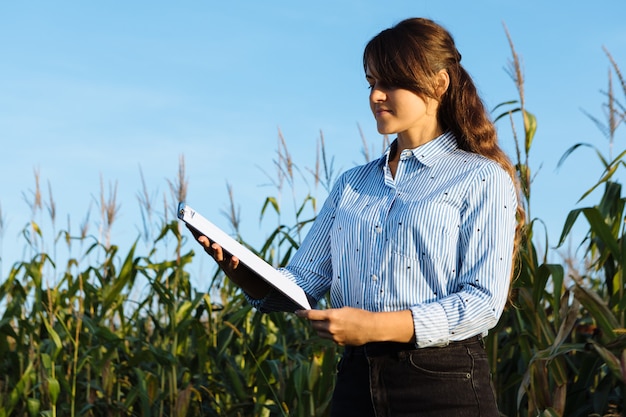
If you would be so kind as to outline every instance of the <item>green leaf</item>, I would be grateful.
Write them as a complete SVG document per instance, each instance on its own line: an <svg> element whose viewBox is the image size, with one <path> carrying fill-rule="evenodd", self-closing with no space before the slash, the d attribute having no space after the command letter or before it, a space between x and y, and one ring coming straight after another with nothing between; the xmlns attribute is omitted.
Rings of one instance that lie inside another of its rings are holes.
<svg viewBox="0 0 626 417"><path fill-rule="evenodd" d="M306 207L309 202L311 203L313 210L315 207L315 198L309 194L304 198L304 199L299 208L297 209L296 214L296 218L299 218L301 214L302 214Z"/></svg>
<svg viewBox="0 0 626 417"><path fill-rule="evenodd" d="M557 164L557 168L560 168L564 163L569 156L576 150L581 147L588 147L596 149L591 144L585 143L577 143L566 150L564 154L562 155Z"/></svg>
<svg viewBox="0 0 626 417"><path fill-rule="evenodd" d="M616 233L621 224L622 216L621 216L625 200L621 199L622 188L621 184L613 181L607 181L605 184L605 190L603 194L599 205L598 206L599 211L606 217L612 218L617 217L617 221L616 223L617 229L614 229Z"/></svg>
<svg viewBox="0 0 626 417"><path fill-rule="evenodd" d="M561 323L553 344L552 349L559 348L564 341L570 336L571 332L576 324L578 320L578 316L580 308L580 304L576 298L574 298L564 319ZM569 292L567 292L562 301L566 306L569 296Z"/></svg>
<svg viewBox="0 0 626 417"><path fill-rule="evenodd" d="M501 119L505 117L509 117L513 114L522 110L518 107L504 112L495 117L494 122L495 123L499 121ZM513 104L518 102L516 101L510 101L512 102L502 103L495 108L497 108L505 104Z"/></svg>
<svg viewBox="0 0 626 417"><path fill-rule="evenodd" d="M614 329L621 328L616 318L605 302L594 292L587 289L578 284L576 284L574 288L574 295L588 311L602 332L602 338L607 341L612 341L615 337Z"/></svg>
<svg viewBox="0 0 626 417"><path fill-rule="evenodd" d="M232 360L225 364L224 370L228 379L230 386L233 390L235 395L239 401L243 401L247 399L246 391L244 388L244 383L241 378L241 374L235 371L235 364Z"/></svg>
<svg viewBox="0 0 626 417"><path fill-rule="evenodd" d="M579 198L579 202L583 200L590 194L598 187L607 181L613 176L616 171L618 167L618 165L615 165L608 167L608 170L606 174L593 186L588 190Z"/></svg>
<svg viewBox="0 0 626 417"><path fill-rule="evenodd" d="M112 277L113 282L108 285L104 285L103 292L103 302L105 307L109 308L118 298L127 284L132 284L134 278L136 274L135 261L133 260L136 247L136 241L131 248L127 256L117 277Z"/></svg>
<svg viewBox="0 0 626 417"><path fill-rule="evenodd" d="M47 382L48 384L48 391L50 396L50 400L53 405L56 405L60 392L60 386L59 381L55 378L48 378Z"/></svg>
<svg viewBox="0 0 626 417"><path fill-rule="evenodd" d="M186 299L179 307L176 313L176 323L179 323L190 316L192 309L194 305L191 301L187 300Z"/></svg>
<svg viewBox="0 0 626 417"><path fill-rule="evenodd" d="M560 238L558 243L557 248L561 246L565 241L566 238L569 234L578 217L583 209L574 209L569 212L562 230Z"/></svg>
<svg viewBox="0 0 626 417"><path fill-rule="evenodd" d="M562 343L558 347L552 346L550 348L537 351L536 353L531 361L540 360L551 360L557 357L571 353L580 352L585 352L586 348L586 343Z"/></svg>
<svg viewBox="0 0 626 417"><path fill-rule="evenodd" d="M37 417L39 413L40 409L40 400L36 398L28 398L27 401L27 405L28 413L30 417Z"/></svg>
<svg viewBox="0 0 626 417"><path fill-rule="evenodd" d="M564 273L562 265L552 264L542 264L537 271L536 278L533 284L533 302L535 307L539 308L541 300L544 296L547 283L550 276L554 277L555 283L562 283ZM559 288L559 295L560 293L560 286Z"/></svg>
<svg viewBox="0 0 626 417"><path fill-rule="evenodd" d="M524 120L525 136L525 150L527 155L530 150L534 136L536 132L537 128L537 120L535 116L531 113L525 110L524 109L523 116Z"/></svg>
<svg viewBox="0 0 626 417"><path fill-rule="evenodd" d="M280 214L280 209L279 204L276 198L272 197L267 197L262 207L261 212L261 216L260 214L261 219L263 218L266 208L269 206L273 207L274 211L278 214Z"/></svg>
<svg viewBox="0 0 626 417"><path fill-rule="evenodd" d="M141 415L145 417L150 417L150 407L149 396L147 390L147 377L145 373L139 368L135 368L134 371L138 382L136 386L129 392L124 401L124 405L127 409L131 409L135 402L137 397L139 398L141 407L137 403L137 409L141 410Z"/></svg>
<svg viewBox="0 0 626 417"><path fill-rule="evenodd" d="M598 209L590 207L591 208L584 208L583 212L587 220L592 231L602 242L609 250L615 259L620 259L621 252L618 243L611 230L607 225L602 215Z"/></svg>
<svg viewBox="0 0 626 417"><path fill-rule="evenodd" d="M16 340L18 340L18 335L16 334L14 329L11 323L13 322L13 318L11 317L7 317L0 320L0 334L2 334L10 337Z"/></svg>
<svg viewBox="0 0 626 417"><path fill-rule="evenodd" d="M31 221L31 226L34 232L41 237L42 236L42 232L38 224L33 221Z"/></svg>
<svg viewBox="0 0 626 417"><path fill-rule="evenodd" d="M51 356L53 361L55 361L63 346L60 338L57 332L55 331L46 318L41 312L40 314L41 320L45 326L48 333L53 342L55 347L54 351Z"/></svg>
<svg viewBox="0 0 626 417"><path fill-rule="evenodd" d="M29 382L31 375L35 373L34 367L32 362L30 362L27 367L22 374L19 380L13 389L10 393L8 397L8 404L4 402L1 409L5 411L7 416L11 415L14 408L17 404L20 398L24 397L29 386Z"/></svg>
<svg viewBox="0 0 626 417"><path fill-rule="evenodd" d="M590 341L593 347L599 355L615 377L623 383L624 383L624 377L622 373L622 368L620 360L611 352L603 346L594 341Z"/></svg>
<svg viewBox="0 0 626 417"><path fill-rule="evenodd" d="M516 104L520 101L516 100L510 100L497 104L491 111L491 113L495 112L498 108L509 105Z"/></svg>

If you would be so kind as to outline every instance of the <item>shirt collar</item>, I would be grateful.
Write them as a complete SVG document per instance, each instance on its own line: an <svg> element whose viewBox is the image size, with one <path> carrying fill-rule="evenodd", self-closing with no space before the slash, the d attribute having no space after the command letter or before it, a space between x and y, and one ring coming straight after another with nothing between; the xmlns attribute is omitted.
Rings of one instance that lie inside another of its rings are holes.
<svg viewBox="0 0 626 417"><path fill-rule="evenodd" d="M409 150L417 160L427 166L431 166L442 156L450 153L457 149L458 147L455 135L450 131L446 131L446 132L434 139L424 144ZM391 150L397 146L397 140L394 140L385 152L385 153L381 159L381 164L387 163Z"/></svg>

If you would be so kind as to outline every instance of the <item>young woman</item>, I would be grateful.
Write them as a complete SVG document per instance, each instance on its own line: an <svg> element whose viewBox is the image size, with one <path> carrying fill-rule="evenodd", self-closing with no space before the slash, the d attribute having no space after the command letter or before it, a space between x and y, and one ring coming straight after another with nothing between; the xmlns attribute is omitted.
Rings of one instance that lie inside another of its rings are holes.
<svg viewBox="0 0 626 417"><path fill-rule="evenodd" d="M332 403L332 416L498 416L482 337L497 323L507 300L519 218L523 220L514 168L498 144L496 132L471 79L460 63L461 57L449 32L428 19L414 18L403 21L375 36L366 46L363 59L366 80L370 86L369 102L380 134L395 135L395 139L381 158L345 172L338 180L299 250L282 272L300 285L313 300L319 300L330 290L332 309L297 311L298 316L308 320L320 336L345 346ZM196 238L261 311L291 310L291 306L277 293L272 292L264 282L253 278L246 269L203 235Z"/></svg>

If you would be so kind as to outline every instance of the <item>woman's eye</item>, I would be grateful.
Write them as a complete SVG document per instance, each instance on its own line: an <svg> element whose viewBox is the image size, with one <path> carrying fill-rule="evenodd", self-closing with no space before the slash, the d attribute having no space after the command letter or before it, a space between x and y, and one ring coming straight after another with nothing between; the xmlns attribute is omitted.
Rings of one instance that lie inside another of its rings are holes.
<svg viewBox="0 0 626 417"><path fill-rule="evenodd" d="M376 89L385 90L393 89L393 87L382 81L377 81L375 82L369 82L368 85L368 89L372 90L376 88Z"/></svg>

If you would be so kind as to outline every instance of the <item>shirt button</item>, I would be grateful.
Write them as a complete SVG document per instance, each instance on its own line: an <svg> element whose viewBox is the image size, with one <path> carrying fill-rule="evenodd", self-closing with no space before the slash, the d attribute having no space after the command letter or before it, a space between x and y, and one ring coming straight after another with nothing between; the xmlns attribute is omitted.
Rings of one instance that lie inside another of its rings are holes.
<svg viewBox="0 0 626 417"><path fill-rule="evenodd" d="M373 281L377 281L378 279L378 277L374 274L373 273L371 277Z"/></svg>
<svg viewBox="0 0 626 417"><path fill-rule="evenodd" d="M377 225L376 227L375 225L375 228L376 232L380 234L381 232L382 234L382 229L381 227Z"/></svg>

